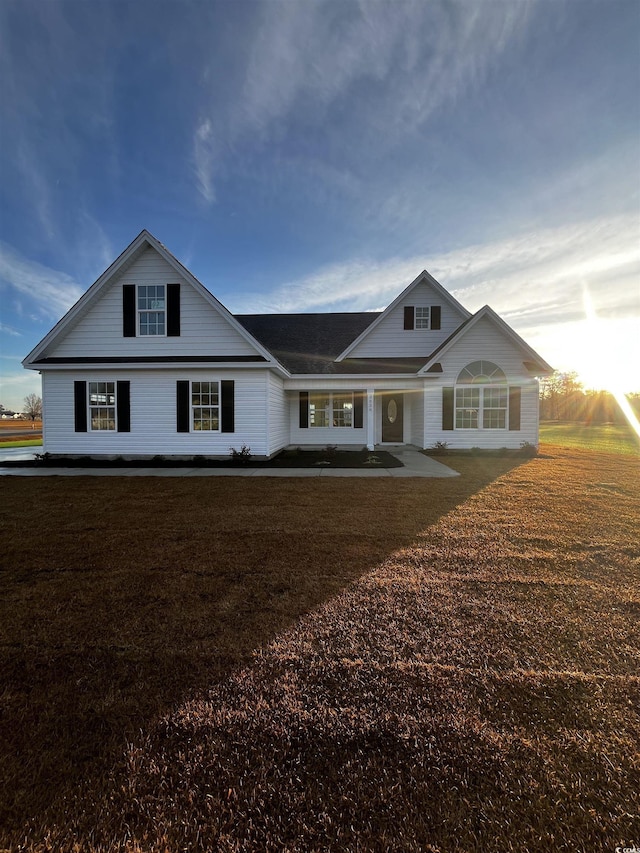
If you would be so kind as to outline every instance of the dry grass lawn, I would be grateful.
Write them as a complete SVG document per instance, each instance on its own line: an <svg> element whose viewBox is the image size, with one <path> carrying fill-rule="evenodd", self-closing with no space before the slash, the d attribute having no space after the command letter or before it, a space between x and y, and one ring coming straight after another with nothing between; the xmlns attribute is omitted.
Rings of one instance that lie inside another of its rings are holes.
<svg viewBox="0 0 640 853"><path fill-rule="evenodd" d="M0 477L2 540L0 619L0 849L32 851L443 851L614 851L617 844L640 845L640 479L635 459L546 446L545 455L532 460L463 457L446 460L464 476L450 480Z"/></svg>

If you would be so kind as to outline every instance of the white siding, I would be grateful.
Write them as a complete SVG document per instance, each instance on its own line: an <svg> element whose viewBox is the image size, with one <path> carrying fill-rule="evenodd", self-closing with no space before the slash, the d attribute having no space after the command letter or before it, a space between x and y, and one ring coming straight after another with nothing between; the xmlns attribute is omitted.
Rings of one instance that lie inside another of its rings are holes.
<svg viewBox="0 0 640 853"><path fill-rule="evenodd" d="M440 296L429 283L420 283L408 294L349 354L349 358L396 356L428 356L458 328L465 318ZM435 305L441 306L441 330L404 330L404 306L426 307Z"/></svg>
<svg viewBox="0 0 640 853"><path fill-rule="evenodd" d="M267 437L265 371L183 370L158 370L46 371L43 376L43 395L46 423L45 451L58 454L99 455L209 455L228 456L230 446L250 445L253 455L268 455ZM210 381L235 379L235 431L231 433L204 432L178 433L176 429L176 384L178 380ZM127 433L104 431L74 432L74 380L93 381L130 380L131 431Z"/></svg>
<svg viewBox="0 0 640 853"><path fill-rule="evenodd" d="M48 349L43 355L50 357L126 356L189 355L253 355L257 351L238 331L231 326L225 317L188 283L152 248L147 248L125 271L120 273L99 296L98 300L63 337L58 339L57 345ZM164 284L181 283L181 335L176 337L152 336L123 337L122 284Z"/></svg>
<svg viewBox="0 0 640 853"><path fill-rule="evenodd" d="M483 318L442 358L443 373L436 382L427 381L425 393L425 447L430 447L437 441L444 441L452 448L468 448L475 447L491 449L506 448L517 448L525 441L538 444L538 383L527 374L523 365L523 355L520 349L487 318ZM454 387L459 373L467 364L480 359L492 361L504 371L509 385L521 387L521 407L520 430L442 430L442 387Z"/></svg>
<svg viewBox="0 0 640 853"><path fill-rule="evenodd" d="M288 402L282 378L270 372L266 372L268 404L268 442L269 454L273 455L290 443L289 436Z"/></svg>

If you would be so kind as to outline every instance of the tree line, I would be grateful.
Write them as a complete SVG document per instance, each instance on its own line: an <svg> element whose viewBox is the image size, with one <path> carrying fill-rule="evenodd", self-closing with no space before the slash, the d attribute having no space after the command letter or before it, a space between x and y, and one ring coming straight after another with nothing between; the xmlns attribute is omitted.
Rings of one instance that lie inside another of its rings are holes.
<svg viewBox="0 0 640 853"><path fill-rule="evenodd" d="M552 420L600 424L605 423L622 424L626 422L626 418L612 393L604 390L585 390L575 371L564 372L556 371L550 375L540 380L540 420ZM640 416L640 392L626 395L633 410Z"/></svg>

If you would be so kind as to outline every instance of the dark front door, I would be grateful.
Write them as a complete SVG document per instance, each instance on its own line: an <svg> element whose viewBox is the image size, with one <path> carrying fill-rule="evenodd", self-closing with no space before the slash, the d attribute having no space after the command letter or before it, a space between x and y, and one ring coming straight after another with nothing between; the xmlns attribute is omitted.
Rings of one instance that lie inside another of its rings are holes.
<svg viewBox="0 0 640 853"><path fill-rule="evenodd" d="M382 442L399 443L403 443L403 397L402 393L385 393L382 398Z"/></svg>

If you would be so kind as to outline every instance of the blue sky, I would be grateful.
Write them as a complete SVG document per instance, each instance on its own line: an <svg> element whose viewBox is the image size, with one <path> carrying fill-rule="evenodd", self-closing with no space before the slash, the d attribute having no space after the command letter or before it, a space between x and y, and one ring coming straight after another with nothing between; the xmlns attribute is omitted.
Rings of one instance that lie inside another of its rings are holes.
<svg viewBox="0 0 640 853"><path fill-rule="evenodd" d="M588 386L640 391L640 4L635 0L577 0L440 2L436 0L275 0L210 2L131 0L0 0L0 403L19 410L25 393L39 390L39 377L21 369L20 361L80 295L144 227L151 231L233 312L381 309L425 267L472 312L489 303L554 367L578 370Z"/></svg>

